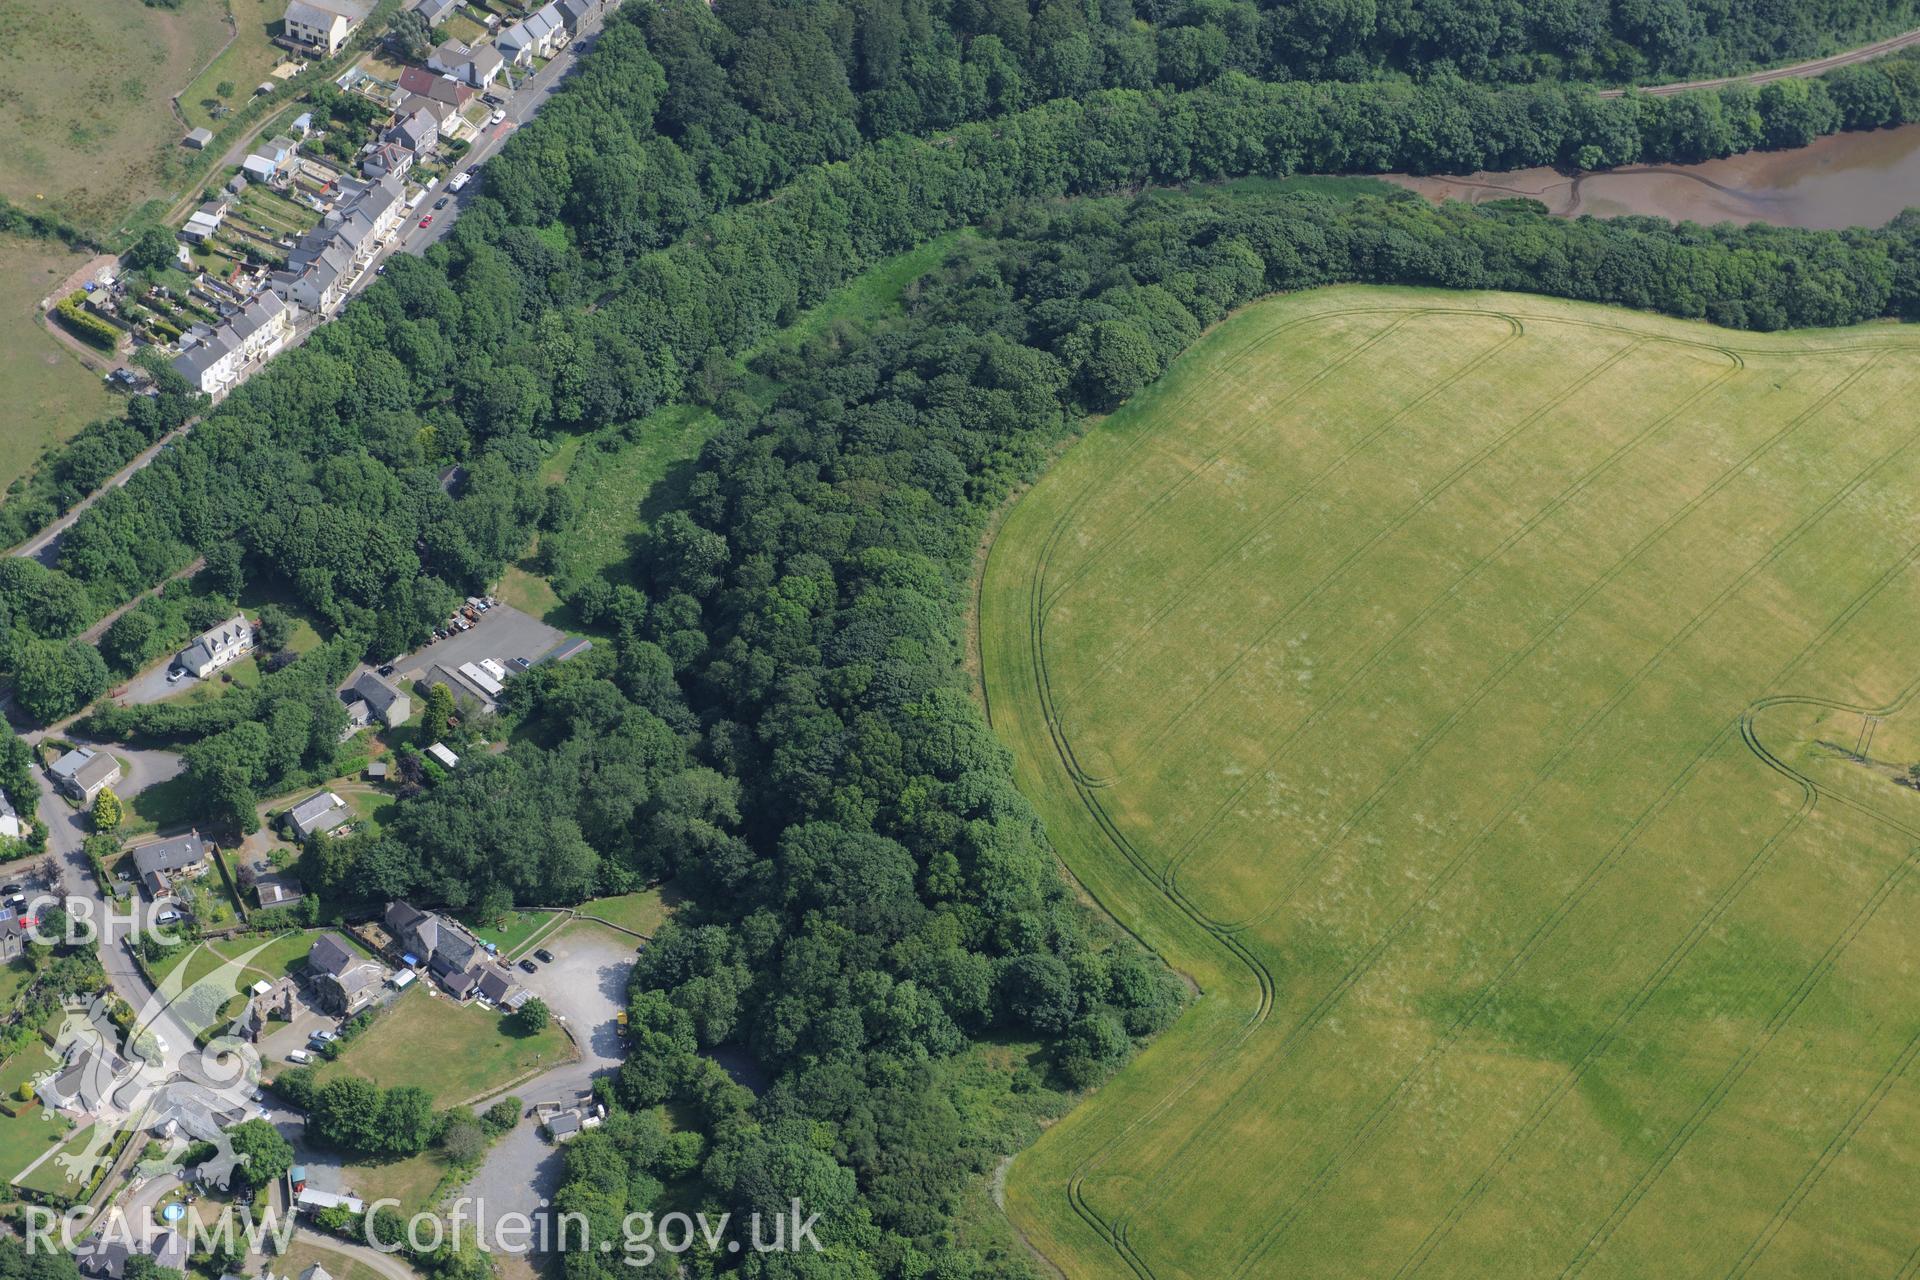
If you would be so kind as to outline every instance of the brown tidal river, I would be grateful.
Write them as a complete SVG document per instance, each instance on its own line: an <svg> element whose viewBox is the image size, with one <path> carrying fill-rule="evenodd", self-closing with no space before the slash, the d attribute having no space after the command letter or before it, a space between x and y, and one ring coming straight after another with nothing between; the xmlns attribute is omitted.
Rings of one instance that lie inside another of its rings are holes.
<svg viewBox="0 0 1920 1280"><path fill-rule="evenodd" d="M1752 153L1692 165L1634 166L1570 176L1550 168L1474 174L1462 177L1386 175L1386 179L1436 200L1455 199L1477 202L1519 196L1537 199L1560 216L1641 214L1703 223L1760 221L1776 225L1809 228L1882 225L1909 206L1920 206L1920 124L1893 129L1831 135L1801 149Z"/></svg>

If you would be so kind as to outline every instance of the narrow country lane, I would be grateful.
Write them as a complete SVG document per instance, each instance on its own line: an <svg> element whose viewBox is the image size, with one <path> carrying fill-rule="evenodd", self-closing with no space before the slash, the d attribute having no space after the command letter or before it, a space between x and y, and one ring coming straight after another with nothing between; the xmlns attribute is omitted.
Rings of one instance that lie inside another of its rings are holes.
<svg viewBox="0 0 1920 1280"><path fill-rule="evenodd" d="M1670 96L1692 90L1714 89L1736 84L1761 84L1779 80L1816 76L1840 67L1873 60L1920 43L1920 27L1887 39L1819 58L1742 75L1677 82L1656 86L1638 87L1636 91L1652 96ZM1627 89L1610 89L1599 92L1601 98L1616 98L1626 95Z"/></svg>

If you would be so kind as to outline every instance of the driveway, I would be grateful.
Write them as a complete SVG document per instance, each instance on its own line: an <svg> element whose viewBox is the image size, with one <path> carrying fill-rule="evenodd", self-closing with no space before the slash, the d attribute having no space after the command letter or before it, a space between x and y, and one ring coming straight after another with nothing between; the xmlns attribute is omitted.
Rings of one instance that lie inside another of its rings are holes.
<svg viewBox="0 0 1920 1280"><path fill-rule="evenodd" d="M582 1058L511 1090L527 1107L544 1100L571 1100L590 1089L595 1078L618 1067L624 1056L614 1017L626 1004L626 983L636 951L636 941L609 929L586 922L574 922L542 944L556 958L533 975L516 970L516 977L565 1021L581 1051ZM491 1227L503 1214L518 1213L536 1219L558 1188L564 1165L562 1149L541 1137L534 1121L525 1118L491 1148L478 1172L460 1194L470 1200L469 1211L494 1251L496 1267L509 1280L533 1274L524 1250L509 1251L494 1244Z"/></svg>
<svg viewBox="0 0 1920 1280"><path fill-rule="evenodd" d="M337 1029L341 1020L311 1004L306 989L301 988L295 996L292 1021L284 1024L270 1024L273 1029L263 1036L257 1046L264 1070L272 1064L275 1075L288 1064L288 1052L304 1049L313 1034L319 1031Z"/></svg>
<svg viewBox="0 0 1920 1280"><path fill-rule="evenodd" d="M42 795L37 812L49 831L49 852L68 861L70 869L69 888L79 888L81 896L93 896L93 872L80 848L91 829L85 808L75 809L42 775ZM183 759L176 753L164 750L131 748L120 744L85 744L110 752L123 762L123 778L112 788L124 803L151 786L177 776L183 769Z"/></svg>
<svg viewBox="0 0 1920 1280"><path fill-rule="evenodd" d="M123 762L123 779L114 789L121 800L128 800L150 787L178 776L184 767L182 757L177 753L169 750L135 748L119 744L110 744L100 749L109 750Z"/></svg>
<svg viewBox="0 0 1920 1280"><path fill-rule="evenodd" d="M114 696L114 701L121 705L143 705L157 702L172 695L184 693L199 682L196 678L184 675L179 679L171 682L166 678L173 666L175 655L170 652L165 658L128 680Z"/></svg>

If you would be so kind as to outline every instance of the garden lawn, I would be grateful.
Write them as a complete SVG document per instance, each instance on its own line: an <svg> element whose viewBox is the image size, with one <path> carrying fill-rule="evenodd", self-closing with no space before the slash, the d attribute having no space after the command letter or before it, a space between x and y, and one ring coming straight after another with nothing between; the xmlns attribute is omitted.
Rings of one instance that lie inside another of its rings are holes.
<svg viewBox="0 0 1920 1280"><path fill-rule="evenodd" d="M164 702L198 705L219 699L231 690L254 688L260 683L261 673L256 657L248 656L203 679L195 679L182 691L160 700Z"/></svg>
<svg viewBox="0 0 1920 1280"><path fill-rule="evenodd" d="M399 1201L398 1212L410 1215L431 1207L435 1191L451 1167L437 1150L429 1150L410 1157L379 1163L349 1165L343 1171L343 1181L359 1198L368 1203L389 1198Z"/></svg>
<svg viewBox="0 0 1920 1280"><path fill-rule="evenodd" d="M187 946L153 967L156 979L165 984L184 965L184 971L179 981L182 990L202 980L230 961L244 960L231 985L236 994L262 979L273 981L288 975L304 960L318 933L292 931L265 942L258 936L246 936ZM358 950L358 945L342 932L339 936Z"/></svg>
<svg viewBox="0 0 1920 1280"><path fill-rule="evenodd" d="M124 837L184 826L203 812L191 781L184 773L145 787L126 804L132 815L123 826L121 833Z"/></svg>
<svg viewBox="0 0 1920 1280"><path fill-rule="evenodd" d="M595 899L579 904L579 912L650 937L668 918L679 896L668 889L651 889L624 895Z"/></svg>
<svg viewBox="0 0 1920 1280"><path fill-rule="evenodd" d="M93 1139L91 1123L66 1131L66 1140L54 1155L49 1156L23 1178L17 1170L13 1178L21 1187L57 1196L75 1198L84 1188L84 1180L74 1177L71 1181L63 1157L76 1157L87 1151ZM103 1159L112 1158L112 1139L108 1138L101 1150L92 1154ZM52 1142L43 1142L24 1163L30 1163ZM38 1119L37 1123L44 1128L53 1128L61 1122ZM34 1115L41 1114L36 1107Z"/></svg>
<svg viewBox="0 0 1920 1280"><path fill-rule="evenodd" d="M499 926L473 929L476 936L497 946L503 956L510 956L535 936L545 931L557 917L558 913L543 911L514 911Z"/></svg>
<svg viewBox="0 0 1920 1280"><path fill-rule="evenodd" d="M56 1141L64 1140L70 1132L64 1120L51 1116L35 1101L26 1105L20 1115L15 1117L0 1116L0 1178L10 1180ZM36 1040L0 1065L0 1096L16 1103L19 1088L56 1067L58 1063L42 1043Z"/></svg>
<svg viewBox="0 0 1920 1280"><path fill-rule="evenodd" d="M428 1090L441 1108L488 1096L531 1074L571 1060L576 1056L564 1032L554 1023L531 1037L510 1030L514 1020L475 1005L461 1005L429 991L422 981L403 993L336 1061L321 1066L321 1081L343 1074L362 1076L385 1088L415 1084Z"/></svg>

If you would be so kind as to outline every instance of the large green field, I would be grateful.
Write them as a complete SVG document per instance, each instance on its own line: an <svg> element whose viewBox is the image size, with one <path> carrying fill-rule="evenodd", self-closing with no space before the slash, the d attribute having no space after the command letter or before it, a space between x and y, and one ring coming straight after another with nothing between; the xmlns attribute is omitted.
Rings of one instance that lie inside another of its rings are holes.
<svg viewBox="0 0 1920 1280"><path fill-rule="evenodd" d="M1920 672L1920 339L1888 326L1768 337L1531 297L1349 288L1269 301L1222 323L1154 388L1093 429L1012 509L990 549L979 604L990 715L1067 864L1095 897L1205 992L1179 1024L1013 1163L1007 1189L1013 1219L1068 1276L1086 1277L1908 1275L1920 1257L1910 1192L1920 1181L1920 1005L1908 984L1920 969L1920 794L1900 782L1920 751L1909 695Z"/></svg>

